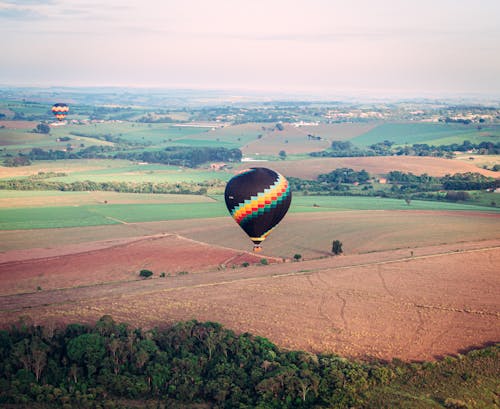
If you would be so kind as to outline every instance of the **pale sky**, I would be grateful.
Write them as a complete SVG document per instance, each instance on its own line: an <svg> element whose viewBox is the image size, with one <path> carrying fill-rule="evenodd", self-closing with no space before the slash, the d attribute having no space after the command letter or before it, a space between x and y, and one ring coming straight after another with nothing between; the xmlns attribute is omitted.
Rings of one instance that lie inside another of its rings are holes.
<svg viewBox="0 0 500 409"><path fill-rule="evenodd" d="M500 96L500 0L162 0L0 0L0 85L59 86L121 86L241 89L263 91L303 91L321 94L350 92L395 93L484 93Z"/></svg>

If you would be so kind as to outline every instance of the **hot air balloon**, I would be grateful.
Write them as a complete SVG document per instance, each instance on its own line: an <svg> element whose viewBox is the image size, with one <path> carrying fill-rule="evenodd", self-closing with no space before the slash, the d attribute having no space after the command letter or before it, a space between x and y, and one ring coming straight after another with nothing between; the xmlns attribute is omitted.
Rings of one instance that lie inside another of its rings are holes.
<svg viewBox="0 0 500 409"><path fill-rule="evenodd" d="M63 103L57 103L52 106L52 112L59 121L61 121L66 117L69 110L69 108L67 104Z"/></svg>
<svg viewBox="0 0 500 409"><path fill-rule="evenodd" d="M278 223L282 220L289 208L292 194L288 182L284 176L270 169L264 168L250 168L233 177L226 185L225 194L225 200L227 208L234 219L247 234L254 244L254 251L261 251L260 245L271 232Z"/></svg>

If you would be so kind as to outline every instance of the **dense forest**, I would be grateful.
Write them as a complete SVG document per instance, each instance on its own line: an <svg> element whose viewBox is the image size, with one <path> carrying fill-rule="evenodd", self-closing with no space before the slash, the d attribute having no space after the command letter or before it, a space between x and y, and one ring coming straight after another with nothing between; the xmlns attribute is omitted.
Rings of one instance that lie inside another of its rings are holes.
<svg viewBox="0 0 500 409"><path fill-rule="evenodd" d="M6 407L111 408L143 407L155 408L186 407L190 403L198 403L200 408L365 408L400 407L414 408L443 407L447 408L492 407L499 403L495 390L500 384L499 346L493 346L433 363L407 363L397 360L386 363L374 361L358 362L331 355L281 350L267 339L246 333L236 334L216 323L182 322L160 329L144 330L117 323L109 316L104 316L94 325L71 324L65 327L35 326L26 319L6 330L0 331L0 404Z"/></svg>

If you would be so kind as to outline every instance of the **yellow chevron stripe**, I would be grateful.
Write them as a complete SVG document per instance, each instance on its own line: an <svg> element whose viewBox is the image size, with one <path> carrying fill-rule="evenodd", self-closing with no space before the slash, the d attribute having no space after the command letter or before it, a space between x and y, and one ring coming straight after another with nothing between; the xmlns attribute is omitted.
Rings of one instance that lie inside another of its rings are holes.
<svg viewBox="0 0 500 409"><path fill-rule="evenodd" d="M271 203L273 197L278 197L286 189L287 183L286 179L280 176L279 182L271 191L260 196L253 200L249 203L240 208L233 214L233 218L238 222L245 217L247 213L252 213L253 209L263 207L266 205L266 202Z"/></svg>

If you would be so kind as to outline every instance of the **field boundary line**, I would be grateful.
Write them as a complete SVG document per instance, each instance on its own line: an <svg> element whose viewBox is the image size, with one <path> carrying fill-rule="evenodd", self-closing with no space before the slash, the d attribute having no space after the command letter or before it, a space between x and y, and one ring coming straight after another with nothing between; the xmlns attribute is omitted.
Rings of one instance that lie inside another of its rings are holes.
<svg viewBox="0 0 500 409"><path fill-rule="evenodd" d="M375 262L362 263L343 266L320 267L320 268L302 271L277 274L270 276L273 278L281 278L289 276L311 275L312 274L330 270L345 270L355 268L370 266L376 266L394 263L398 263L408 261L422 259L427 259L435 257L440 257L450 255L454 255L499 249L500 249L500 246L491 246L477 249L471 249L457 250L438 253L425 255L404 257L392 260L379 261Z"/></svg>
<svg viewBox="0 0 500 409"><path fill-rule="evenodd" d="M129 223L125 221L109 216L105 216L106 219L112 220L118 222L122 224L128 225Z"/></svg>

